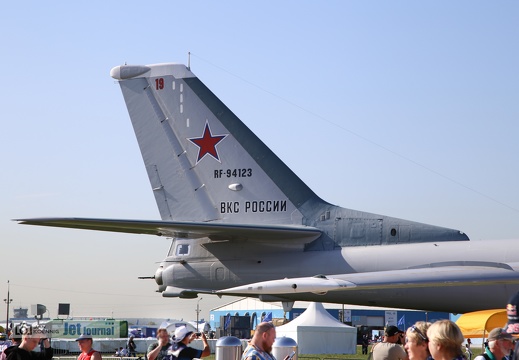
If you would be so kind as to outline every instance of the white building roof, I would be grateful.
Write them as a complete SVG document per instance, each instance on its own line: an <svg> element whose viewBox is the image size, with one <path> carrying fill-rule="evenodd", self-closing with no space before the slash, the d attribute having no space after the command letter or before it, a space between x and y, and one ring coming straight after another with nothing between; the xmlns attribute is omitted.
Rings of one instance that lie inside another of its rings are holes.
<svg viewBox="0 0 519 360"><path fill-rule="evenodd" d="M263 302L255 298L242 298L231 302L212 309L211 311L235 311L258 310L277 310L282 309L281 303L277 302Z"/></svg>
<svg viewBox="0 0 519 360"><path fill-rule="evenodd" d="M215 308L211 309L211 311L230 311L228 312L237 311L260 310L276 310L283 309L281 302L263 302L255 298L241 298ZM381 310L383 311L388 310L417 311L415 310L392 308L373 307L356 305L328 303L322 303L325 309L331 309L359 310ZM293 308L296 309L307 309L312 302L295 301Z"/></svg>

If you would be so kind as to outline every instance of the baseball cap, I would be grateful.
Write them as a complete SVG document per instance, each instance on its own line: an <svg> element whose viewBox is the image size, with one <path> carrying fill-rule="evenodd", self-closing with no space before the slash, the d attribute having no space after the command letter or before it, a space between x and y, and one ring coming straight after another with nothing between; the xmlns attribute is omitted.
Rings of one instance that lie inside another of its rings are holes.
<svg viewBox="0 0 519 360"><path fill-rule="evenodd" d="M180 342L187 336L193 332L193 331L188 330L186 326L180 326L175 329L174 337L175 335L175 337L174 341L178 343L179 342Z"/></svg>
<svg viewBox="0 0 519 360"><path fill-rule="evenodd" d="M519 298L519 292L510 298L506 307L507 317L508 321L505 328L506 332L510 334L519 334L519 318L518 314Z"/></svg>
<svg viewBox="0 0 519 360"><path fill-rule="evenodd" d="M513 336L511 334L507 333L505 329L499 328L495 328L489 332L488 337L488 341L503 340L513 340Z"/></svg>
<svg viewBox="0 0 519 360"><path fill-rule="evenodd" d="M391 326L393 325L386 327L385 331L385 335L388 336L394 336L394 335L399 333L403 333L403 331L402 331L395 326Z"/></svg>
<svg viewBox="0 0 519 360"><path fill-rule="evenodd" d="M79 336L75 341L77 341L87 339L93 340L92 336L90 335L83 334Z"/></svg>

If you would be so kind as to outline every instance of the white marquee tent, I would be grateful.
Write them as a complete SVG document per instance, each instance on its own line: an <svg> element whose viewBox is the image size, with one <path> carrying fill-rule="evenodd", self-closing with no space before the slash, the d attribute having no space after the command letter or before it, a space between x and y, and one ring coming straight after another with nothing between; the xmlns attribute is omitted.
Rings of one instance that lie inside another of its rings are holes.
<svg viewBox="0 0 519 360"><path fill-rule="evenodd" d="M291 338L297 342L299 354L356 354L357 332L357 328L343 324L328 313L321 303L312 303L300 316L288 323L282 326L276 327L277 338L285 336Z"/></svg>

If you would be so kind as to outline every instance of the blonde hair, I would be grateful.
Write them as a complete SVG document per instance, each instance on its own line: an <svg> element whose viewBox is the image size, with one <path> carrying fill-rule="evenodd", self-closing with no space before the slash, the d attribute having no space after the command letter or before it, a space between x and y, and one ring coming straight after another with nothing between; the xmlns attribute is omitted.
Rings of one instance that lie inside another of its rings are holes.
<svg viewBox="0 0 519 360"><path fill-rule="evenodd" d="M441 345L441 346L447 354L458 356L463 355L462 350L462 344L464 341L464 337L459 327L453 322L449 320L439 320L434 323L428 328L427 332L427 336L430 342L435 342Z"/></svg>
<svg viewBox="0 0 519 360"><path fill-rule="evenodd" d="M407 338L410 338L415 341L417 345L419 345L423 343L428 341L427 334L428 329L431 325L431 323L429 322L428 322L421 321L417 322L412 326L407 329L407 333L406 334Z"/></svg>

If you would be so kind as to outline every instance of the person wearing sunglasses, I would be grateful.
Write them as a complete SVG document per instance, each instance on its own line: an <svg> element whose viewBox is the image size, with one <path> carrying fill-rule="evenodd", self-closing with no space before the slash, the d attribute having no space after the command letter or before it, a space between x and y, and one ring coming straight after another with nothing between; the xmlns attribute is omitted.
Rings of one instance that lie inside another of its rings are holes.
<svg viewBox="0 0 519 360"><path fill-rule="evenodd" d="M372 360L408 360L408 356L402 346L398 344L401 339L403 332L395 326L388 326L385 330L383 342L373 345L372 350Z"/></svg>
<svg viewBox="0 0 519 360"><path fill-rule="evenodd" d="M408 354L409 360L425 360L430 357L430 353L428 347L428 339L426 335L429 327L432 323L426 322L421 321L416 323L412 326L407 329L406 336L405 349Z"/></svg>

